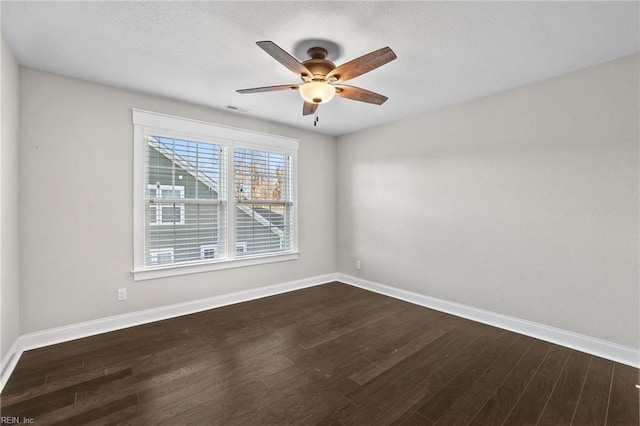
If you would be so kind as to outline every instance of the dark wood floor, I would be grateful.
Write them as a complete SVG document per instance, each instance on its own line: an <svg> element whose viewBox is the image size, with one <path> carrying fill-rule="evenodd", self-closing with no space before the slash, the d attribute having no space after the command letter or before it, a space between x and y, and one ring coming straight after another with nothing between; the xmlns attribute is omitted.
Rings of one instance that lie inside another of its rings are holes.
<svg viewBox="0 0 640 426"><path fill-rule="evenodd" d="M347 424L464 425L639 425L638 370L573 350L420 307L338 283L311 288L25 352L1 395L2 415L34 418L35 424L92 425L172 425Z"/></svg>

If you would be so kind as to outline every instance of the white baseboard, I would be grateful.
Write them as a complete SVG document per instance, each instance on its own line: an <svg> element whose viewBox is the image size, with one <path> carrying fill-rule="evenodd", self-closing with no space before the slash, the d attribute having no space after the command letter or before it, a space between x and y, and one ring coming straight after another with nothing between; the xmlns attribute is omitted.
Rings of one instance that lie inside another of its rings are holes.
<svg viewBox="0 0 640 426"><path fill-rule="evenodd" d="M283 293L323 284L336 280L337 274L327 274L280 284L262 287L166 306L69 325L21 335L14 343L0 365L0 390L1 392L21 356L24 351L112 331L152 322L185 315Z"/></svg>
<svg viewBox="0 0 640 426"><path fill-rule="evenodd" d="M5 356L1 361L0 368L0 393L18 362L22 353L22 352L19 348L19 336L13 343L11 347Z"/></svg>
<svg viewBox="0 0 640 426"><path fill-rule="evenodd" d="M484 310L469 306L427 296L369 281L348 275L339 273L337 277L338 281L418 305L444 312L539 339L628 365L640 369L640 350L565 330Z"/></svg>

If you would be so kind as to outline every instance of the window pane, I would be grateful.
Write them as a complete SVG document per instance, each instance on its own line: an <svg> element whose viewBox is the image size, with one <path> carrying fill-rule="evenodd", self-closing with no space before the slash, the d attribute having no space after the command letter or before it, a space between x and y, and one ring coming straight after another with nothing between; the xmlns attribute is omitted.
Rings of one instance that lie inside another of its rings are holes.
<svg viewBox="0 0 640 426"><path fill-rule="evenodd" d="M265 200L286 200L286 182L287 159L284 154L264 151L252 150L241 148L234 148L234 160L235 170L234 185L236 193L236 199Z"/></svg>
<svg viewBox="0 0 640 426"><path fill-rule="evenodd" d="M236 209L236 237L238 241L242 241L246 246L242 246L242 250L237 247L237 256L245 255L285 251L290 249L290 207L281 205L260 204L249 204L247 205L239 205Z"/></svg>
<svg viewBox="0 0 640 426"><path fill-rule="evenodd" d="M163 220L162 224L147 227L146 238L147 247L152 250L162 247L174 248L174 262L190 262L206 260L202 255L202 246L216 246L215 253L215 258L225 258L224 241L219 231L227 226L219 205L191 205L184 206L184 223L176 224L165 222L166 217L163 212ZM178 215L176 208L174 215Z"/></svg>
<svg viewBox="0 0 640 426"><path fill-rule="evenodd" d="M236 247L236 256L279 252L291 250L291 222L292 218L290 158L282 153L247 149L243 148L234 148L234 154L235 176L234 175L235 196L238 203L236 209L236 240L247 245L241 249Z"/></svg>
<svg viewBox="0 0 640 426"><path fill-rule="evenodd" d="M184 190L176 189L163 189L161 192L161 197L165 199L177 199L184 198Z"/></svg>
<svg viewBox="0 0 640 426"><path fill-rule="evenodd" d="M172 205L162 205L161 209L162 209L161 219L163 224L180 223L184 221L181 218L181 210L180 206Z"/></svg>
<svg viewBox="0 0 640 426"><path fill-rule="evenodd" d="M209 261L214 258L225 258L225 241L218 236L225 234L226 221L220 205L212 200L224 198L224 175L226 168L221 172L220 167L222 152L219 146L208 143L156 136L147 136L146 172L147 192L148 199L156 199L155 203L148 202L145 231L145 246L147 250L145 265L156 265L160 260L160 250L171 251L170 261L166 256L161 261L173 263ZM172 200L168 204L157 200Z"/></svg>

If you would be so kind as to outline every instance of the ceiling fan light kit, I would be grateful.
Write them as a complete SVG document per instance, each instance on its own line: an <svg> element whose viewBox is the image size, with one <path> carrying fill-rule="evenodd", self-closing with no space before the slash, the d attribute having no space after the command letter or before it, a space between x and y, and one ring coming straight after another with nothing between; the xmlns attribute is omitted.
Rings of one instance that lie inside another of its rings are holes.
<svg viewBox="0 0 640 426"><path fill-rule="evenodd" d="M304 101L303 106L303 116L315 114L314 126L318 123L317 111L318 105L329 102L336 95L345 98L373 104L380 105L386 101L387 97L370 91L353 86L342 85L341 83L359 76L396 59L395 53L388 47L381 48L336 67L334 63L326 59L328 52L324 47L312 47L307 50L308 59L302 63L271 41L260 41L255 43L280 63L299 76L303 82L302 84L279 85L237 90L241 94L256 93L297 89Z"/></svg>
<svg viewBox="0 0 640 426"><path fill-rule="evenodd" d="M336 90L334 86L323 81L310 81L299 86L299 92L304 101L311 103L318 104L329 102L336 95Z"/></svg>

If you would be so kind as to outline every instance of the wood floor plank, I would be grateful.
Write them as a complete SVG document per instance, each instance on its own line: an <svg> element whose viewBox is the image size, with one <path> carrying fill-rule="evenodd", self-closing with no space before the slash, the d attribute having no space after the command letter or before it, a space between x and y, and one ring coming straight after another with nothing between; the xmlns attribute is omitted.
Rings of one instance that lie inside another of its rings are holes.
<svg viewBox="0 0 640 426"><path fill-rule="evenodd" d="M312 424L321 420L326 423L327 413L339 406L341 402L345 405L349 403L340 396L350 391L356 384L351 381L344 375L326 376L316 371L306 370L297 376L292 375L287 383L283 383L278 392L271 389L262 390L255 388L256 392L243 393L242 399L234 398L229 400L227 395L222 395L218 398L211 398L203 403L164 421L167 424L182 424L186 421L195 424L209 424L214 421L223 424L282 424L286 423L301 424ZM246 404L246 400L257 400L253 406ZM344 366L347 371L358 366Z"/></svg>
<svg viewBox="0 0 640 426"><path fill-rule="evenodd" d="M26 369L33 369L43 365L43 361L50 365L58 363L76 362L81 360L86 352L96 350L100 348L107 348L126 339L128 331L126 330L118 330L86 337L75 340L76 344L70 346L67 342L52 345L38 349L25 351L20 360L20 366Z"/></svg>
<svg viewBox="0 0 640 426"><path fill-rule="evenodd" d="M541 426L570 425L581 392L591 359L590 355L572 350L561 373L538 423Z"/></svg>
<svg viewBox="0 0 640 426"><path fill-rule="evenodd" d="M21 392L15 392L9 395L3 397L3 403L10 406L21 401L32 399L42 395L49 394L55 391L73 386L78 383L82 383L89 382L94 379L100 378L106 375L105 369L78 369L72 373L60 375L59 380L47 380L46 383L31 387Z"/></svg>
<svg viewBox="0 0 640 426"><path fill-rule="evenodd" d="M432 342L417 352L409 356L402 362L381 374L374 380L367 382L355 391L345 396L357 405L361 404L365 401L371 401L373 397L382 400L386 397L386 390L390 384L400 381L407 383L415 383L421 381L421 377L424 372L437 369L437 365L457 352L460 348L465 346L473 338L460 331L452 330Z"/></svg>
<svg viewBox="0 0 640 426"><path fill-rule="evenodd" d="M9 417L18 417L23 418L38 419L58 409L74 404L75 400L75 395L72 393L58 393L53 395L49 395L45 398L41 398L30 400L24 403L20 403L5 407L2 408L2 416Z"/></svg>
<svg viewBox="0 0 640 426"><path fill-rule="evenodd" d="M339 405L340 400L345 405L349 404L339 397L340 392L333 391L334 387L331 386L327 387L320 384L316 388L317 391L311 393L298 390L297 392L288 392L277 399L283 403L277 405L273 404L263 406L262 409L250 413L240 419L246 419L245 425L254 422L258 424L283 424L287 423L300 424L314 424L324 419L327 412L335 407ZM335 382L340 382L347 383L348 381L344 379L340 379ZM216 416L212 415L206 418L212 421ZM339 384L338 389L343 386Z"/></svg>
<svg viewBox="0 0 640 426"><path fill-rule="evenodd" d="M436 424L474 425L529 424L539 415L539 425L587 424L637 425L638 392L628 392L637 382L637 370L569 349L335 282L120 330L24 352L0 396L2 415L31 417L35 424L56 424L90 426L121 425L221 425L302 424L343 425Z"/></svg>
<svg viewBox="0 0 640 426"><path fill-rule="evenodd" d="M452 408L450 408L434 425L441 426L464 426L469 424L471 420L469 417Z"/></svg>
<svg viewBox="0 0 640 426"><path fill-rule="evenodd" d="M380 313L390 302L381 300L364 303L343 313L336 317L330 318L314 326L314 331L319 334L302 341L298 344L304 349L309 349L336 338L350 333L375 322L382 321L393 312L386 313L385 317L381 317ZM399 306L391 309L401 309Z"/></svg>
<svg viewBox="0 0 640 426"><path fill-rule="evenodd" d="M395 426L432 426L433 424L432 420L427 419L418 413L414 411L410 411L401 417L392 424Z"/></svg>
<svg viewBox="0 0 640 426"><path fill-rule="evenodd" d="M197 420L205 420L212 416L222 419L228 417L229 421L251 411L256 407L266 406L272 391L267 389L262 382L248 379L236 382L218 383L212 376L205 380L200 380L186 387L174 387L168 392L156 394L151 390L145 394L139 393L140 402L137 410L131 421L136 424L161 424L165 422L169 424L184 424L187 420L195 424L203 424Z"/></svg>
<svg viewBox="0 0 640 426"><path fill-rule="evenodd" d="M133 394L134 395L127 395L105 404L86 411L84 411L74 416L68 417L56 422L51 423L51 425L59 426L80 425L85 425L94 420L99 419L108 415L115 411L118 411L138 404L138 400L137 395Z"/></svg>
<svg viewBox="0 0 640 426"><path fill-rule="evenodd" d="M469 425L478 426L503 425L502 424L511 411L518 398L518 394L513 390L507 387L500 386L474 418Z"/></svg>
<svg viewBox="0 0 640 426"><path fill-rule="evenodd" d="M477 425L488 424L501 424L506 420L520 396L533 377L550 350L552 345L536 339L527 351L504 379L496 391L473 419L471 424Z"/></svg>
<svg viewBox="0 0 640 426"><path fill-rule="evenodd" d="M486 346L472 358L468 360L468 366L461 362L460 369L454 377L441 389L437 391L431 399L426 401L417 411L424 416L435 422L437 422L455 403L465 390L481 377L484 372L488 369L499 356L506 351L511 344L510 336L506 335Z"/></svg>
<svg viewBox="0 0 640 426"><path fill-rule="evenodd" d="M131 377L125 378L118 383L112 383L105 384L99 389L84 389L78 393L78 400L82 401L85 397L90 397L101 392L116 392L120 389L124 391L128 391L128 386L135 386L142 387L162 384L169 380L175 379L186 375L198 373L211 369L215 370L215 364L224 362L221 358L211 359L216 354L216 350L207 350L207 356L203 356L203 352L196 349L202 346L201 342L199 345L185 345L180 348L174 348L162 351L154 351L150 356L141 358L135 357L126 362L113 364L105 370L109 373L130 367L134 373Z"/></svg>
<svg viewBox="0 0 640 426"><path fill-rule="evenodd" d="M427 330L408 343L383 357L380 356L376 357L377 361L367 366L350 376L353 381L361 385L366 383L400 363L407 357L415 353L447 332L448 330L444 328L440 329L436 328ZM365 352L364 357L370 354Z"/></svg>
<svg viewBox="0 0 640 426"><path fill-rule="evenodd" d="M542 412L553 389L554 380L545 375L535 374L527 386L504 423L505 426L510 425L514 426L529 425L536 425L539 417Z"/></svg>
<svg viewBox="0 0 640 426"><path fill-rule="evenodd" d="M83 424L82 426L134 426L135 424L133 421L135 415L139 410L138 405L133 405L126 408L121 408L117 410L114 410L110 413L104 416L94 419Z"/></svg>
<svg viewBox="0 0 640 426"><path fill-rule="evenodd" d="M108 375L104 375L50 391L50 392L27 398L3 407L3 413L20 413L15 415L22 415L26 413L30 413L33 407L42 407L36 411L38 415L42 414L75 402L75 396L76 392L86 389L97 387L104 383L117 380L132 375L132 369L126 369ZM47 412L43 407L47 407Z"/></svg>
<svg viewBox="0 0 640 426"><path fill-rule="evenodd" d="M284 356L298 366L305 368L314 368L320 370L325 374L332 375L341 370L343 366L351 364L357 360L362 359L367 349L363 347L362 342L369 339L369 335L375 333L381 324L372 324L357 331L326 342L311 349L306 350L298 345L290 346L277 353ZM359 363L360 368L371 363L368 359L366 364Z"/></svg>
<svg viewBox="0 0 640 426"><path fill-rule="evenodd" d="M597 357L592 357L591 363L584 384L572 423L576 425L586 426L591 425L601 425L605 424L614 362Z"/></svg>
<svg viewBox="0 0 640 426"><path fill-rule="evenodd" d="M551 349L541 364L536 373L547 377L554 380L559 376L571 352L571 349L556 345L552 345Z"/></svg>
<svg viewBox="0 0 640 426"><path fill-rule="evenodd" d="M414 307L399 312L385 319L385 325L377 327L379 331L361 344L366 350L365 357L375 363L384 363L387 358L401 348L409 346L420 346L419 341L424 338L424 334L437 330L443 333L449 330L455 326L452 322L445 319L445 315L435 312L430 312L430 315L425 315L421 313L422 309L417 309Z"/></svg>
<svg viewBox="0 0 640 426"><path fill-rule="evenodd" d="M466 347L460 350L448 359L436 370L425 378L421 384L427 389L435 394L448 384L468 365L480 354L484 356L483 352L488 346L492 345L495 341L484 336L480 336L474 340Z"/></svg>
<svg viewBox="0 0 640 426"><path fill-rule="evenodd" d="M518 396L522 392L536 372L548 353L552 346L551 344L542 341L536 340L532 345L529 350L518 363L502 383L502 386L511 388Z"/></svg>
<svg viewBox="0 0 640 426"><path fill-rule="evenodd" d="M345 408L338 416L339 420L345 424L388 424L396 420L401 416L412 411L424 401L432 396L431 392L420 386L416 386L431 370L437 370L439 363L447 359L461 349L467 346L476 339L463 333L452 331L407 358L401 363L372 380L361 386L357 390L345 395L354 405Z"/></svg>
<svg viewBox="0 0 640 426"><path fill-rule="evenodd" d="M512 345L498 358L494 362L480 378L470 386L456 402L452 407L471 418L475 417L480 410L494 394L500 384L511 371L533 344L533 340L520 336L516 336Z"/></svg>
<svg viewBox="0 0 640 426"><path fill-rule="evenodd" d="M640 384L639 370L629 366L617 363L614 366L612 385L606 423L608 425L640 425L640 389L636 388L636 384Z"/></svg>
<svg viewBox="0 0 640 426"><path fill-rule="evenodd" d="M419 387L407 387L403 386L402 382L398 381L391 384L388 388L387 397L381 400L377 399L363 402L357 407L349 406L348 409L343 411L339 419L344 425L372 425L376 424L385 425L391 424L397 421L406 414L415 412L413 408L421 401L429 398L432 394L428 391Z"/></svg>
<svg viewBox="0 0 640 426"><path fill-rule="evenodd" d="M6 402L12 395L28 392L32 389L37 388L45 384L47 377L46 373L32 378L31 377L23 380L19 380L11 376L5 385L3 392L3 398Z"/></svg>
<svg viewBox="0 0 640 426"><path fill-rule="evenodd" d="M38 364L32 365L27 365L22 363L22 356L11 375L11 380L22 382L40 378L47 375L50 371L65 372L72 371L82 367L82 360L80 357L76 358L54 361L50 361L45 358L41 360Z"/></svg>

